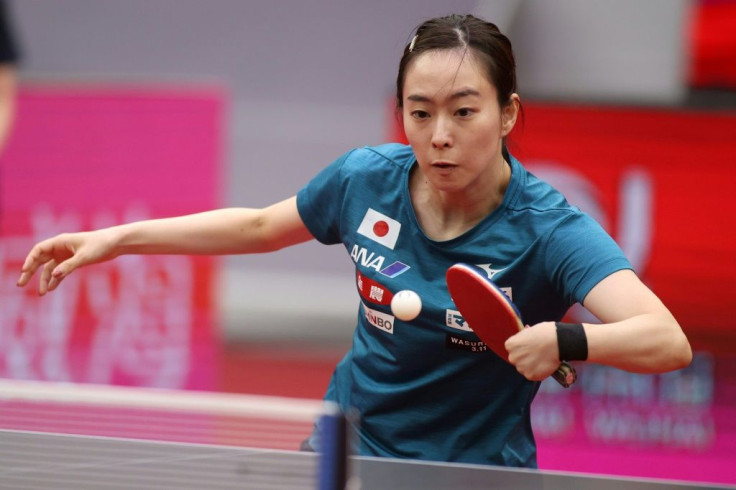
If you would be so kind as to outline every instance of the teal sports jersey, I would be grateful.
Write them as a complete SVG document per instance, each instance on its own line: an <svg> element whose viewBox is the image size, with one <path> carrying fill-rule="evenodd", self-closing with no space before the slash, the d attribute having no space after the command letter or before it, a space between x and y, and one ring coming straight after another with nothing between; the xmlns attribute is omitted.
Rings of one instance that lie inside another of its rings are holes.
<svg viewBox="0 0 736 490"><path fill-rule="evenodd" d="M420 228L412 206L408 185L410 170L416 161L410 146L391 144L355 149L334 161L297 193L297 205L302 220L316 239L325 244L343 243L356 268L356 287L360 300L352 347L334 371L325 399L336 401L344 410L355 409L360 415L359 442L361 455L527 467L536 467L536 449L530 421L530 406L540 384L526 380L515 368L491 352L466 324L450 298L445 281L446 269L459 261L477 266L510 295L528 325L561 319L572 303L581 302L596 283L617 270L632 268L617 244L593 219L567 203L559 192L530 173L515 159L511 157L512 176L501 205L475 227L455 239L439 242L428 238ZM391 315L390 298L404 288L415 291L423 300L420 316L406 323ZM319 447L318 426L309 443Z"/></svg>

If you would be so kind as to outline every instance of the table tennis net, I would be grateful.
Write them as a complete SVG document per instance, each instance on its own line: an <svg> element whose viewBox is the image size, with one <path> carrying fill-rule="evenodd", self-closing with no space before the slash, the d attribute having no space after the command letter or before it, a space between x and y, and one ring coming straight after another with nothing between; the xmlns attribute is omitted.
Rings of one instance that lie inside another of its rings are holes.
<svg viewBox="0 0 736 490"><path fill-rule="evenodd" d="M324 409L321 401L268 396L145 388L11 380L0 379L0 429L177 442L285 450L298 450L302 441L311 433L314 423Z"/></svg>

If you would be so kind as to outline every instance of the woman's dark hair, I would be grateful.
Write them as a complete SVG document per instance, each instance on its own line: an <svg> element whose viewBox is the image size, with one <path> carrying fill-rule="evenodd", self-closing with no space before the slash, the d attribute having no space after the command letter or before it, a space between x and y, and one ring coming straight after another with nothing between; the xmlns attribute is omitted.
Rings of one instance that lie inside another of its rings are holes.
<svg viewBox="0 0 736 490"><path fill-rule="evenodd" d="M427 20L416 29L415 34L404 50L398 69L396 100L397 108L403 108L403 91L407 68L414 59L425 52L435 50L461 50L465 53L471 53L483 66L490 82L494 85L498 93L498 102L501 107L505 107L516 90L516 66L511 44L508 38L502 34L496 25L471 15L452 15Z"/></svg>

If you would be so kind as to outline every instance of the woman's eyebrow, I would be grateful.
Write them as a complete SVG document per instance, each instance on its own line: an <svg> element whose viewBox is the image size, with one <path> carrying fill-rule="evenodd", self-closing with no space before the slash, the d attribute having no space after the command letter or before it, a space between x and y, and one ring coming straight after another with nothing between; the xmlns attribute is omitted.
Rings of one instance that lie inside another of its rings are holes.
<svg viewBox="0 0 736 490"><path fill-rule="evenodd" d="M465 97L472 96L480 96L480 94L477 90L470 88L463 88L451 94L448 98L449 100L453 100ZM412 94L407 96L407 100L418 102L430 102L433 100L431 98L424 95L416 94Z"/></svg>

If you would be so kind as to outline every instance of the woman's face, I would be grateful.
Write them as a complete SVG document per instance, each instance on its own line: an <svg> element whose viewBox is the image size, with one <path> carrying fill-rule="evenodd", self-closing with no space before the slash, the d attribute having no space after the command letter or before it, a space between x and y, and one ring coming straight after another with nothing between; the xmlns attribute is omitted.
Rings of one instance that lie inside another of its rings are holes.
<svg viewBox="0 0 736 490"><path fill-rule="evenodd" d="M497 92L480 65L469 52L464 58L460 50L437 50L423 53L413 60L407 71L403 89L403 119L406 136L415 154L419 166L430 183L438 190L446 192L458 192L467 190L470 185L491 185L503 162L502 151L502 139L511 129L515 120L517 103L516 99L503 112L497 101Z"/></svg>

